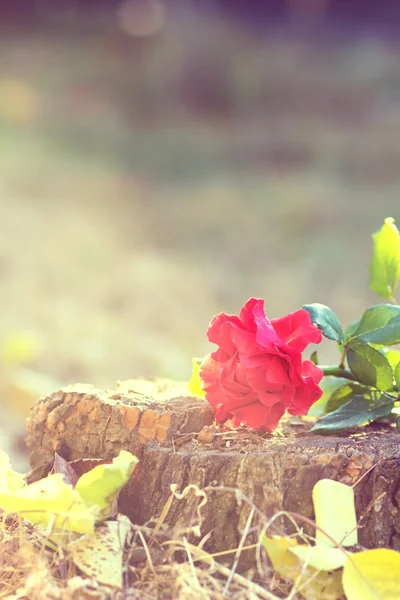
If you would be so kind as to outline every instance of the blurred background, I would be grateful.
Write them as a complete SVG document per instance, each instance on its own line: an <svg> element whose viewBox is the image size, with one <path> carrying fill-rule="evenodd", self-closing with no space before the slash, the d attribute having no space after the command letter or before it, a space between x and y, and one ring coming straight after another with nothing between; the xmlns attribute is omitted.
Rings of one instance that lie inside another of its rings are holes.
<svg viewBox="0 0 400 600"><path fill-rule="evenodd" d="M192 356L202 356L210 350L205 331L212 316L220 311L237 312L250 296L264 297L268 317L282 316L311 301L331 305L346 325L378 298L368 290L368 266L371 255L371 233L379 228L386 216L399 217L400 169L400 4L388 1L302 0L16 0L0 2L0 447L11 454L16 468L26 468L23 440L24 423L33 400L67 383L86 382L111 388L117 379L156 376L189 379ZM322 362L336 361L336 348L328 344L321 349Z"/></svg>

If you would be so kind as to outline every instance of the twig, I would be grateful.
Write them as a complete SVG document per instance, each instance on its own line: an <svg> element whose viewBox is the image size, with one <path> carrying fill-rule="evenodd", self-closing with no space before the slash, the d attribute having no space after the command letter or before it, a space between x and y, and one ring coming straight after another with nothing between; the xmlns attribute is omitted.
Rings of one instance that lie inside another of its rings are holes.
<svg viewBox="0 0 400 600"><path fill-rule="evenodd" d="M243 549L244 543L248 534L251 524L253 518L255 513L254 509L252 508L247 520L245 528L241 537L241 539L235 554L234 561L225 585L222 594L223 597L225 597L232 579L233 575L234 575Z"/></svg>
<svg viewBox="0 0 400 600"><path fill-rule="evenodd" d="M215 563L215 569L223 575L227 577L231 577L234 582L238 584L247 589L249 593L253 593L258 595L261 598L265 600L280 600L279 598L259 585L236 573L231 576L231 570L223 566L218 563Z"/></svg>

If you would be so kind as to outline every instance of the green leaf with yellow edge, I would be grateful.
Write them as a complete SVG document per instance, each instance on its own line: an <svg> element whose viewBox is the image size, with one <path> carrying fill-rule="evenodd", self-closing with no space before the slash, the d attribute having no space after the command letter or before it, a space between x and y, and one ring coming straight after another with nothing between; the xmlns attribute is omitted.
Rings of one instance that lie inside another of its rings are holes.
<svg viewBox="0 0 400 600"><path fill-rule="evenodd" d="M351 556L346 563L343 570L343 587L348 600L398 600L400 597L400 553L390 549L380 548L360 552Z"/></svg>
<svg viewBox="0 0 400 600"><path fill-rule="evenodd" d="M373 256L370 265L370 288L381 296L386 299L393 300L396 288L400 279L400 235L393 218L386 218L384 224L380 230L372 235L373 241Z"/></svg>
<svg viewBox="0 0 400 600"><path fill-rule="evenodd" d="M354 497L354 491L352 487L330 479L321 479L314 486L312 495L314 507L316 524L319 528L316 532L316 545L332 547L336 544L344 546L352 546L358 543L357 522ZM329 535L331 539L325 535L325 533Z"/></svg>
<svg viewBox="0 0 400 600"><path fill-rule="evenodd" d="M75 491L79 494L83 501L90 510L92 510L97 520L102 520L108 518L113 513L119 492L124 485L128 482L135 468L138 461L137 457L129 452L122 450L116 458L109 464L102 464L95 467L80 477L75 487Z"/></svg>
<svg viewBox="0 0 400 600"><path fill-rule="evenodd" d="M191 378L188 384L189 391L194 395L202 397L205 397L205 393L202 387L202 382L200 376L200 370L201 364L203 359L193 358L192 361L192 373Z"/></svg>
<svg viewBox="0 0 400 600"><path fill-rule="evenodd" d="M131 523L127 517L121 516L115 521L106 521L98 525L93 535L86 535L68 544L67 550L76 566L88 576L101 584L120 589L123 587L123 572L124 568L123 559L123 553L126 536L131 527Z"/></svg>
<svg viewBox="0 0 400 600"><path fill-rule="evenodd" d="M390 348L384 348L380 351L385 357L387 359L393 370L395 370L397 366L400 362L400 351Z"/></svg>
<svg viewBox="0 0 400 600"><path fill-rule="evenodd" d="M264 535L262 539L262 543L268 555L274 569L282 578L298 584L297 592L307 600L338 600L343 594L343 589L341 581L341 571L335 571L331 573L320 571L310 566L305 566L300 558L293 553L294 549L299 547L297 541L293 538L275 536L271 537ZM301 573L302 575L301 582L297 581ZM309 550L309 546L304 546L305 550Z"/></svg>
<svg viewBox="0 0 400 600"><path fill-rule="evenodd" d="M79 493L70 485L64 482L61 474L52 474L43 479L15 490L8 491L3 488L0 492L0 508L6 512L19 514L31 522L45 527L50 526L54 530L58 529L80 533L93 533L95 518L84 502Z"/></svg>

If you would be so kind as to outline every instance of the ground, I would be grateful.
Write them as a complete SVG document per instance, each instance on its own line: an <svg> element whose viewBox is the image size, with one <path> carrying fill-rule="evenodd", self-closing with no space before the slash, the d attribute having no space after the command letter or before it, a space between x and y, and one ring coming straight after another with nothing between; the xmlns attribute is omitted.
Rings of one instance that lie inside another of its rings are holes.
<svg viewBox="0 0 400 600"><path fill-rule="evenodd" d="M400 181L400 70L399 51L394 42L363 35L350 39L334 35L324 40L271 35L255 39L246 32L219 22L197 25L196 36L188 25L173 23L154 39L139 40L111 32L99 35L38 32L3 36L0 48L0 113L2 170L0 202L0 338L29 331L41 342L29 369L52 378L49 387L80 381L111 387L117 379L158 376L185 379L190 376L192 356L203 356L211 349L205 335L209 319L219 311L237 312L249 296L263 296L269 317L282 316L311 301L329 304L347 324L378 299L368 288L368 266L371 254L371 233L380 227L386 216L398 216ZM16 401L16 395L3 385L3 445L23 464L8 435L21 428L30 401ZM321 351L324 363L336 359L336 349L327 343Z"/></svg>

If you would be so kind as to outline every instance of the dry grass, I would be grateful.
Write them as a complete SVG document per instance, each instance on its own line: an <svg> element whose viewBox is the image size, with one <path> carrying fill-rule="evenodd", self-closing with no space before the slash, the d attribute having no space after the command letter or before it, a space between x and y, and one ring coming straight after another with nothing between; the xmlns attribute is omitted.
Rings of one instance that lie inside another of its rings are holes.
<svg viewBox="0 0 400 600"><path fill-rule="evenodd" d="M50 549L44 536L28 523L17 517L3 515L0 531L0 598L11 600L77 600L81 598L95 600L201 600L221 600L229 598L236 600L278 600L282 598L293 600L297 598L295 590L270 570L260 542L247 546L246 540L251 530L267 531L272 524L253 506L238 548L212 555L202 549L205 539L195 542L190 534L197 530L197 526L190 526L184 531L169 531L162 521L168 511L168 505L154 527L133 525L123 551L124 579L123 590L114 590L86 576L77 569L67 551L59 549ZM249 571L237 573L238 565L242 552L251 549L257 553L256 567ZM204 492L197 490L198 496L206 498ZM240 501L251 502L241 495ZM185 490L180 499L190 490Z"/></svg>

